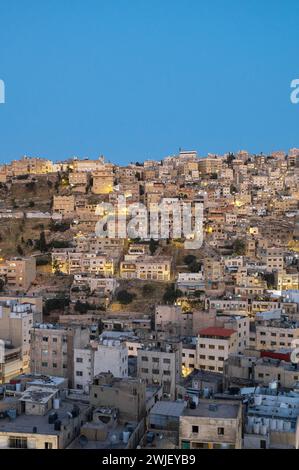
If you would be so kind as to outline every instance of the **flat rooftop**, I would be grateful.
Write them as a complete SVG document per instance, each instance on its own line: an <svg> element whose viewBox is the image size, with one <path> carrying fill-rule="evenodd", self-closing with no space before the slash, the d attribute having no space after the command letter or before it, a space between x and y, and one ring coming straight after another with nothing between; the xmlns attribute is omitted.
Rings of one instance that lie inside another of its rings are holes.
<svg viewBox="0 0 299 470"><path fill-rule="evenodd" d="M71 420L70 414L73 408L74 403L69 401L61 401L59 410L51 410L43 416L37 415L27 415L23 414L19 415L16 419L12 420L8 418L2 419L0 421L0 436L2 432L8 432L20 434L24 433L25 434L32 433L35 426L37 429L37 434L52 435L59 435L63 431L54 430L54 424L49 424L48 421L49 414L56 412L58 416L58 418L61 422L62 426L67 423ZM87 411L90 405L82 405L81 403L77 405L83 411Z"/></svg>
<svg viewBox="0 0 299 470"><path fill-rule="evenodd" d="M239 403L222 403L216 402L212 400L201 400L195 409L187 408L183 410L182 416L190 416L211 418L230 419L236 419L238 415L239 411L240 405Z"/></svg>
<svg viewBox="0 0 299 470"><path fill-rule="evenodd" d="M150 412L150 414L157 414L167 416L177 417L181 416L182 413L186 405L186 403L182 401L159 401L155 403Z"/></svg>

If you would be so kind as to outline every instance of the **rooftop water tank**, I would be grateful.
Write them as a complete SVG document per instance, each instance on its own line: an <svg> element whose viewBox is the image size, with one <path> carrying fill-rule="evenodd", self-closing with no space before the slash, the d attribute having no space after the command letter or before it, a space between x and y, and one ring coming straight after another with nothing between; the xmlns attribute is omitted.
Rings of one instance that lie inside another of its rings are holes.
<svg viewBox="0 0 299 470"><path fill-rule="evenodd" d="M284 421L283 426L283 430L286 432L290 432L291 430L291 422L289 421Z"/></svg>
<svg viewBox="0 0 299 470"><path fill-rule="evenodd" d="M59 398L55 398L53 401L53 408L54 410L58 410L60 407L60 400Z"/></svg>
<svg viewBox="0 0 299 470"><path fill-rule="evenodd" d="M274 381L269 383L269 388L272 390L276 390L278 385L277 382L278 381Z"/></svg>
<svg viewBox="0 0 299 470"><path fill-rule="evenodd" d="M283 427L284 421L282 420L277 420L277 430L279 431L283 431Z"/></svg>
<svg viewBox="0 0 299 470"><path fill-rule="evenodd" d="M262 403L262 396L260 395L255 395L254 398L254 402L255 406L260 406Z"/></svg>
<svg viewBox="0 0 299 470"><path fill-rule="evenodd" d="M131 435L131 432L127 431L124 431L123 434L123 441L126 445L128 443L130 435Z"/></svg>
<svg viewBox="0 0 299 470"><path fill-rule="evenodd" d="M273 418L270 420L270 427L271 431L275 431L276 429L277 424L277 420Z"/></svg>
<svg viewBox="0 0 299 470"><path fill-rule="evenodd" d="M254 430L254 434L260 434L260 424L258 423L254 423L253 430Z"/></svg>
<svg viewBox="0 0 299 470"><path fill-rule="evenodd" d="M260 427L260 431L262 435L266 435L267 433L268 427L265 425L261 425Z"/></svg>

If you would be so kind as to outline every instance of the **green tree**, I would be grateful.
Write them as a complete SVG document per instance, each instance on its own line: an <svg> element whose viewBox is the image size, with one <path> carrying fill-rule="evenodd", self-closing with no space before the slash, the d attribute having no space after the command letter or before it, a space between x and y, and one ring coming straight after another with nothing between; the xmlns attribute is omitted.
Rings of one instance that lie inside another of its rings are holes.
<svg viewBox="0 0 299 470"><path fill-rule="evenodd" d="M175 288L175 284L171 284L171 285L167 287L164 293L163 298L164 303L169 304L169 303L172 304L181 296L182 296L182 292L178 289Z"/></svg>
<svg viewBox="0 0 299 470"><path fill-rule="evenodd" d="M159 245L159 242L158 241L151 238L149 244L149 248L151 255L155 255L154 254L156 251Z"/></svg>
<svg viewBox="0 0 299 470"><path fill-rule="evenodd" d="M135 295L131 293L126 290L123 290L119 291L116 297L118 302L119 302L122 304L128 304L132 302L135 296Z"/></svg>
<svg viewBox="0 0 299 470"><path fill-rule="evenodd" d="M236 255L240 256L245 254L245 243L244 241L240 239L236 239L233 243L233 250Z"/></svg>

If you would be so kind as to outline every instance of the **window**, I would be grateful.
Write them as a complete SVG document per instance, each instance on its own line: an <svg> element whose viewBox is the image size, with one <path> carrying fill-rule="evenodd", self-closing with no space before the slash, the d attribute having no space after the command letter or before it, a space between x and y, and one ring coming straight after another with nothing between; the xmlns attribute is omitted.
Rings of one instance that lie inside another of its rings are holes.
<svg viewBox="0 0 299 470"><path fill-rule="evenodd" d="M159 363L159 358L155 357L153 357L152 360L153 362L158 363Z"/></svg>
<svg viewBox="0 0 299 470"><path fill-rule="evenodd" d="M27 438L22 438L10 436L9 439L9 448L17 448L26 449L27 447Z"/></svg>
<svg viewBox="0 0 299 470"><path fill-rule="evenodd" d="M53 363L53 368L57 368L57 363Z"/></svg>
<svg viewBox="0 0 299 470"><path fill-rule="evenodd" d="M198 433L199 431L199 426L193 425L192 428L192 433Z"/></svg>
<svg viewBox="0 0 299 470"><path fill-rule="evenodd" d="M53 448L53 444L48 442L45 442L44 447L46 449L52 449Z"/></svg>
<svg viewBox="0 0 299 470"><path fill-rule="evenodd" d="M83 372L81 371L76 371L76 376L83 376Z"/></svg>
<svg viewBox="0 0 299 470"><path fill-rule="evenodd" d="M142 373L148 373L148 368L143 368L141 369Z"/></svg>
<svg viewBox="0 0 299 470"><path fill-rule="evenodd" d="M170 371L163 371L164 376L165 375L170 376Z"/></svg>
<svg viewBox="0 0 299 470"><path fill-rule="evenodd" d="M217 434L220 435L224 435L224 428L222 427L218 427L217 430Z"/></svg>
<svg viewBox="0 0 299 470"><path fill-rule="evenodd" d="M146 356L142 356L141 359L143 362L147 362L148 361L148 357Z"/></svg>
<svg viewBox="0 0 299 470"><path fill-rule="evenodd" d="M83 358L77 357L76 360L77 363L82 363L83 362Z"/></svg>
<svg viewBox="0 0 299 470"><path fill-rule="evenodd" d="M48 342L48 337L44 337L42 338L43 342Z"/></svg>
<svg viewBox="0 0 299 470"><path fill-rule="evenodd" d="M53 342L57 342L57 338L55 337L53 337L52 340ZM45 442L45 444L46 444L46 443Z"/></svg>
<svg viewBox="0 0 299 470"><path fill-rule="evenodd" d="M48 367L48 363L47 362L43 362L41 363L42 367Z"/></svg>
<svg viewBox="0 0 299 470"><path fill-rule="evenodd" d="M215 360L215 356L208 356L208 359L211 360Z"/></svg>
<svg viewBox="0 0 299 470"><path fill-rule="evenodd" d="M159 369L153 369L152 372L152 374L157 375L159 374Z"/></svg>
<svg viewBox="0 0 299 470"><path fill-rule="evenodd" d="M166 364L170 364L171 362L171 360L169 359L163 359L163 363Z"/></svg>

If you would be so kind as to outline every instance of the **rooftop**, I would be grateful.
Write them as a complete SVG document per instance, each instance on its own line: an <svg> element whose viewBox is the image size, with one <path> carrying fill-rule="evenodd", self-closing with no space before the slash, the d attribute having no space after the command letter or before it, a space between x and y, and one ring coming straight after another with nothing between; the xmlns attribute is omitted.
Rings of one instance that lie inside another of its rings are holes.
<svg viewBox="0 0 299 470"><path fill-rule="evenodd" d="M181 415L183 411L187 404L183 401L158 401L153 407L150 412L150 414L157 414L167 416L173 416L177 417L181 416Z"/></svg>
<svg viewBox="0 0 299 470"><path fill-rule="evenodd" d="M209 336L213 337L215 336L225 338L227 338L231 336L235 333L235 330L231 329L224 328L218 327L210 327L203 329L199 330L199 335L202 336Z"/></svg>
<svg viewBox="0 0 299 470"><path fill-rule="evenodd" d="M229 419L236 419L238 415L241 404L239 403L231 403L227 402L223 403L213 400L200 400L200 401L195 409L187 408L183 411L182 416L191 416L212 418Z"/></svg>

